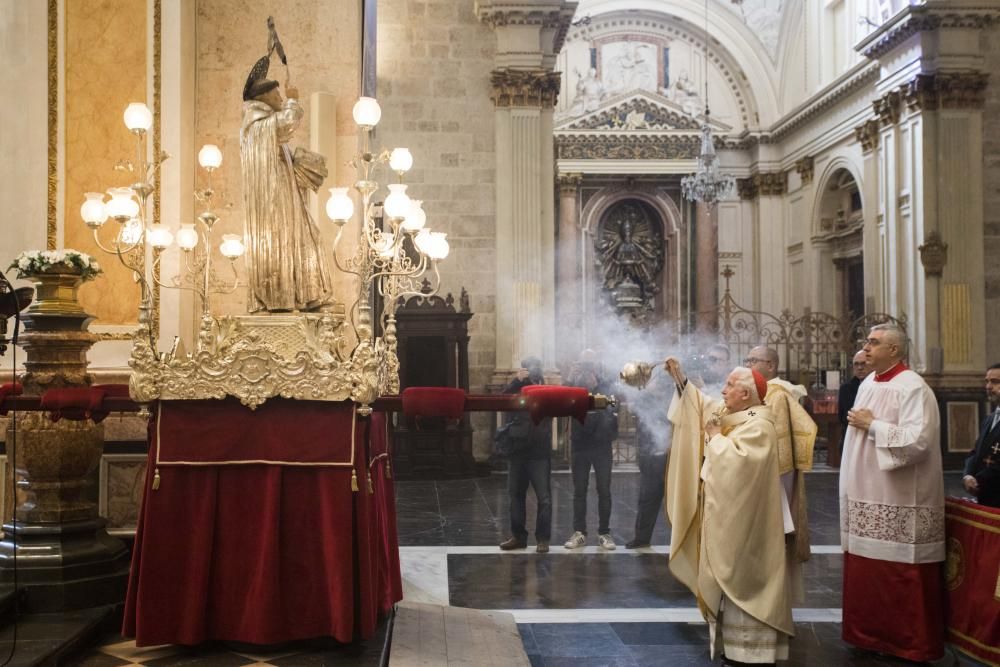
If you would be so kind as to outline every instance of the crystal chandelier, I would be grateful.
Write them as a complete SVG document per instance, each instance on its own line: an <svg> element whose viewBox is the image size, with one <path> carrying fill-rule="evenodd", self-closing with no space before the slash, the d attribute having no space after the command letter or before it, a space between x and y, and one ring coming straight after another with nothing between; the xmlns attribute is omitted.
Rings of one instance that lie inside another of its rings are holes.
<svg viewBox="0 0 1000 667"><path fill-rule="evenodd" d="M708 99L708 4L706 0L705 5L705 38L704 55L705 103L704 122L701 127L701 147L696 172L681 179L682 195L690 201L702 203L710 209L719 201L732 195L736 186L735 177L729 174L720 173L718 158L715 152L709 119L710 115Z"/></svg>

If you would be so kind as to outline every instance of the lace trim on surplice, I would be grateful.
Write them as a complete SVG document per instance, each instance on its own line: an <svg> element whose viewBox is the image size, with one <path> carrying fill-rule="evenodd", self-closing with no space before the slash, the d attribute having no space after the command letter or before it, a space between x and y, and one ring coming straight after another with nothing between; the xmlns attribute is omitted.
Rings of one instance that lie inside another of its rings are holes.
<svg viewBox="0 0 1000 667"><path fill-rule="evenodd" d="M904 544L926 544L944 541L944 508L912 507L863 502L851 500L848 504L848 528L850 535Z"/></svg>

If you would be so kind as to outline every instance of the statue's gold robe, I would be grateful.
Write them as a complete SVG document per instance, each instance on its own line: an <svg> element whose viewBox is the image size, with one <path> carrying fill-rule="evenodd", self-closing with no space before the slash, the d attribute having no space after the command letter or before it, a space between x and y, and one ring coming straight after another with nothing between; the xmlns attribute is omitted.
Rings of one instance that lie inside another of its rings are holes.
<svg viewBox="0 0 1000 667"><path fill-rule="evenodd" d="M295 99L288 99L281 110L275 110L265 103L258 101L244 101L242 126L240 135L242 168L249 312L317 309L330 300L332 284L322 245L320 231L308 210L308 191L317 189L325 175L325 166L315 161L322 156L304 151L303 166L292 155L287 144L304 114Z"/></svg>

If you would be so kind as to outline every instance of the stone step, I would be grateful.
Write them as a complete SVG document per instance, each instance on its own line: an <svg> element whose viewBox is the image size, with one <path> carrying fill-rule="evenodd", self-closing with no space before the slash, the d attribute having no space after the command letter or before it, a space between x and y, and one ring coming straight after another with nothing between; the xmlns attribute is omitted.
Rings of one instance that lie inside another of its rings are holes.
<svg viewBox="0 0 1000 667"><path fill-rule="evenodd" d="M401 602L396 608L392 632L389 660L389 667L413 667L427 665L437 665L453 667L529 667L530 663L513 616L507 613L427 604Z"/></svg>
<svg viewBox="0 0 1000 667"><path fill-rule="evenodd" d="M13 657L7 665L11 667L46 667L72 663L70 659L94 644L97 639L120 624L122 606L116 605L82 610L51 613L21 614L13 624L13 618L0 629L0 665L6 661L13 645Z"/></svg>

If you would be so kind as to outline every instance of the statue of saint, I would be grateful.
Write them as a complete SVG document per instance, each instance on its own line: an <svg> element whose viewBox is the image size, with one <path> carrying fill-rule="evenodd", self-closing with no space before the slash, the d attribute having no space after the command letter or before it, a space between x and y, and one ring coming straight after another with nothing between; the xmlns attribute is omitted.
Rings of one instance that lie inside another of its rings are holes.
<svg viewBox="0 0 1000 667"><path fill-rule="evenodd" d="M578 77L576 88L576 93L571 108L571 114L576 115L593 112L598 109L601 101L607 97L607 93L601 80L598 76L596 68L591 67L585 76L581 76L579 70L575 70Z"/></svg>
<svg viewBox="0 0 1000 667"><path fill-rule="evenodd" d="M243 93L243 115L240 135L248 285L248 312L286 312L294 310L313 311L323 309L331 303L332 282L325 255L322 251L320 230L308 210L308 192L317 190L327 175L324 156L299 148L293 152L288 144L303 118L304 112L298 101L298 89L286 86L287 99L283 99L277 82L266 78L270 60L269 54L255 64L246 82Z"/></svg>
<svg viewBox="0 0 1000 667"><path fill-rule="evenodd" d="M603 268L605 289L612 290L628 279L639 286L645 294L656 293L655 279L661 269L663 252L662 247L649 229L649 225L635 208L630 206L624 210L616 226L614 221L604 227L602 236L595 244L600 263Z"/></svg>

